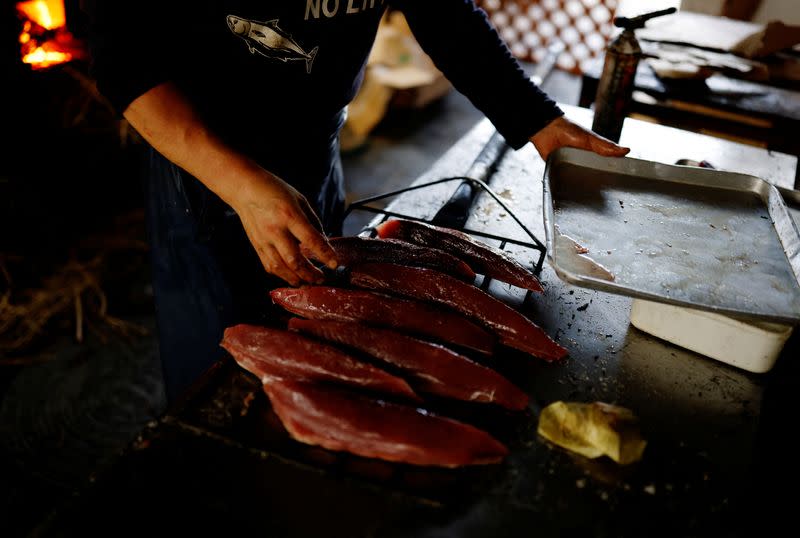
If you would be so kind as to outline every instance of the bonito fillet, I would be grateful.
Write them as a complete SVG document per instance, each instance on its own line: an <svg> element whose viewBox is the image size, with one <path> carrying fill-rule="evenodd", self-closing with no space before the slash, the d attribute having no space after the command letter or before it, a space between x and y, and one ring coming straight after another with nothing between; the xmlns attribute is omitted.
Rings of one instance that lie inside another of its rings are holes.
<svg viewBox="0 0 800 538"><path fill-rule="evenodd" d="M330 238L329 242L336 254L336 258L340 265L349 266L359 263L374 262L389 262L403 265L420 266L432 268L469 282L474 281L476 274L464 261L453 255L438 249L418 245L397 239L382 239L351 236Z"/></svg>
<svg viewBox="0 0 800 538"><path fill-rule="evenodd" d="M445 305L476 320L493 331L505 345L531 354L546 360L562 359L568 351L556 343L538 326L519 312L473 285L465 283L440 272L429 269L409 267L385 263L371 263L357 266L351 270L349 278L352 285L359 287L387 292Z"/></svg>
<svg viewBox="0 0 800 538"><path fill-rule="evenodd" d="M334 347L306 337L292 331L242 324L225 329L221 345L232 355L239 365L263 381L269 378L335 382L387 394L392 394L419 401L419 397L404 380L347 354Z"/></svg>
<svg viewBox="0 0 800 538"><path fill-rule="evenodd" d="M394 366L411 376L409 380L415 391L461 400L497 404L512 410L521 410L527 406L528 396L500 374L461 355L443 346L423 341L389 329L376 328L353 322L342 322L294 318L289 321L289 329L294 330L357 349Z"/></svg>
<svg viewBox="0 0 800 538"><path fill-rule="evenodd" d="M380 237L399 239L420 245L443 250L463 260L476 272L516 286L538 292L544 291L537 277L506 252L502 250L479 241L460 231L405 219L391 219L375 227Z"/></svg>
<svg viewBox="0 0 800 538"><path fill-rule="evenodd" d="M298 288L277 288L270 293L273 301L291 313L311 319L323 319L339 321L357 321L376 326L391 327L403 332L419 335L488 354L493 351L496 339L483 328L461 315L423 302L395 297L371 291L322 286L305 286Z"/></svg>
<svg viewBox="0 0 800 538"><path fill-rule="evenodd" d="M361 456L417 465L452 467L500 462L508 453L508 449L486 432L467 424L432 414L422 409L383 401L316 384L292 381L267 379L264 386L273 408L288 432L296 441L337 451L345 451Z"/></svg>

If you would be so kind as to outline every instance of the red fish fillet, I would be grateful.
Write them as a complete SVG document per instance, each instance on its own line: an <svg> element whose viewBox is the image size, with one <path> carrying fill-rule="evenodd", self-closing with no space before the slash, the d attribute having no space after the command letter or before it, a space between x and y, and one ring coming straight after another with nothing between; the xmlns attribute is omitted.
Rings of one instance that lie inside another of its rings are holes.
<svg viewBox="0 0 800 538"><path fill-rule="evenodd" d="M290 331L242 324L225 329L222 345L242 367L263 380L267 377L316 381L329 381L350 385L388 394L395 394L419 401L419 398L404 380L357 359L333 347Z"/></svg>
<svg viewBox="0 0 800 538"><path fill-rule="evenodd" d="M352 236L350 237L338 237L328 240L336 253L337 260L341 265L350 266L357 263L376 262L389 262L403 265L422 266L438 270L469 282L473 282L476 276L475 272L464 261L453 255L438 249L418 245L397 239L381 239Z"/></svg>
<svg viewBox="0 0 800 538"><path fill-rule="evenodd" d="M359 323L301 319L294 318L289 321L289 328L357 349L395 366L412 376L412 385L417 391L467 401L495 403L513 410L525 409L529 397L500 374L469 359L443 346L419 340L390 329L369 327Z"/></svg>
<svg viewBox="0 0 800 538"><path fill-rule="evenodd" d="M273 380L267 380L264 387L274 410L291 436L298 441L336 451L346 451L360 456L418 465L452 467L500 462L508 453L508 449L486 432L470 425L447 418L431 414L424 410L374 399L329 387L308 383Z"/></svg>
<svg viewBox="0 0 800 538"><path fill-rule="evenodd" d="M447 305L455 310L476 320L493 330L503 344L547 360L562 359L568 351L556 343L538 326L519 312L471 284L467 284L442 273L429 269L408 267L392 264L372 263L357 266L352 269L350 275L350 283L359 287L388 292Z"/></svg>
<svg viewBox="0 0 800 538"><path fill-rule="evenodd" d="M439 249L449 253L463 260L476 272L516 286L538 292L544 291L537 277L506 252L502 250L479 241L460 231L405 219L391 219L376 227L379 237L400 239L420 245Z"/></svg>
<svg viewBox="0 0 800 538"><path fill-rule="evenodd" d="M291 313L311 319L325 319L339 321L359 321L371 325L391 327L401 331L419 335L489 354L494 350L495 338L482 327L461 315L420 301L398 298L370 291L322 286L305 286L298 288L277 288L270 293L273 301Z"/></svg>

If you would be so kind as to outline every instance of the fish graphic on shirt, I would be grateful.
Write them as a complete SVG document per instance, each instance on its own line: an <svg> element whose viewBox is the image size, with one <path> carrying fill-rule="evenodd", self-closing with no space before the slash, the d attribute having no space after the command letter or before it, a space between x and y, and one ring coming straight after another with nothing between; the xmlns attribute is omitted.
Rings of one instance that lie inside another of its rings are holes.
<svg viewBox="0 0 800 538"><path fill-rule="evenodd" d="M293 61L304 61L307 73L311 72L313 62L318 51L318 47L314 47L310 52L306 52L288 33L279 28L277 19L261 22L252 21L232 15L227 15L227 24L232 33L244 40L252 54L258 53L266 57L284 62Z"/></svg>

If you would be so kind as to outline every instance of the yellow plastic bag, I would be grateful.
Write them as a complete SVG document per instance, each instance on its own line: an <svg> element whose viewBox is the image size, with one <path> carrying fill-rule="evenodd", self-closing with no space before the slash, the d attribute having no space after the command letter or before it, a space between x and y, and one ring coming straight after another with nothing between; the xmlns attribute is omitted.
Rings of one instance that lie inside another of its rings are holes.
<svg viewBox="0 0 800 538"><path fill-rule="evenodd" d="M646 444L638 429L638 420L629 409L601 402L585 403L556 401L543 409L539 417L538 433L550 442L589 458L597 458L604 455L621 464L629 464L641 460Z"/></svg>

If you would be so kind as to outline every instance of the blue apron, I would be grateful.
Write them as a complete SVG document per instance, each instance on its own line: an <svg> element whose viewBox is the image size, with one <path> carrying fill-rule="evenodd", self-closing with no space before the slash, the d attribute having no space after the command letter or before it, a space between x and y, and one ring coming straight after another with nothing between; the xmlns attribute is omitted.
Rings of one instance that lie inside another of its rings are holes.
<svg viewBox="0 0 800 538"><path fill-rule="evenodd" d="M148 237L150 245L159 347L167 396L171 403L205 371L227 353L219 345L226 327L239 323L267 324L276 311L267 293L273 288L286 285L284 281L266 273L235 212L199 181L150 148L144 175ZM345 198L338 137L333 137L324 159L317 159L312 170L328 170L311 179L306 166L293 178L285 165L279 175L304 194L316 209L328 237L340 235ZM291 156L301 167L305 166L299 156Z"/></svg>

